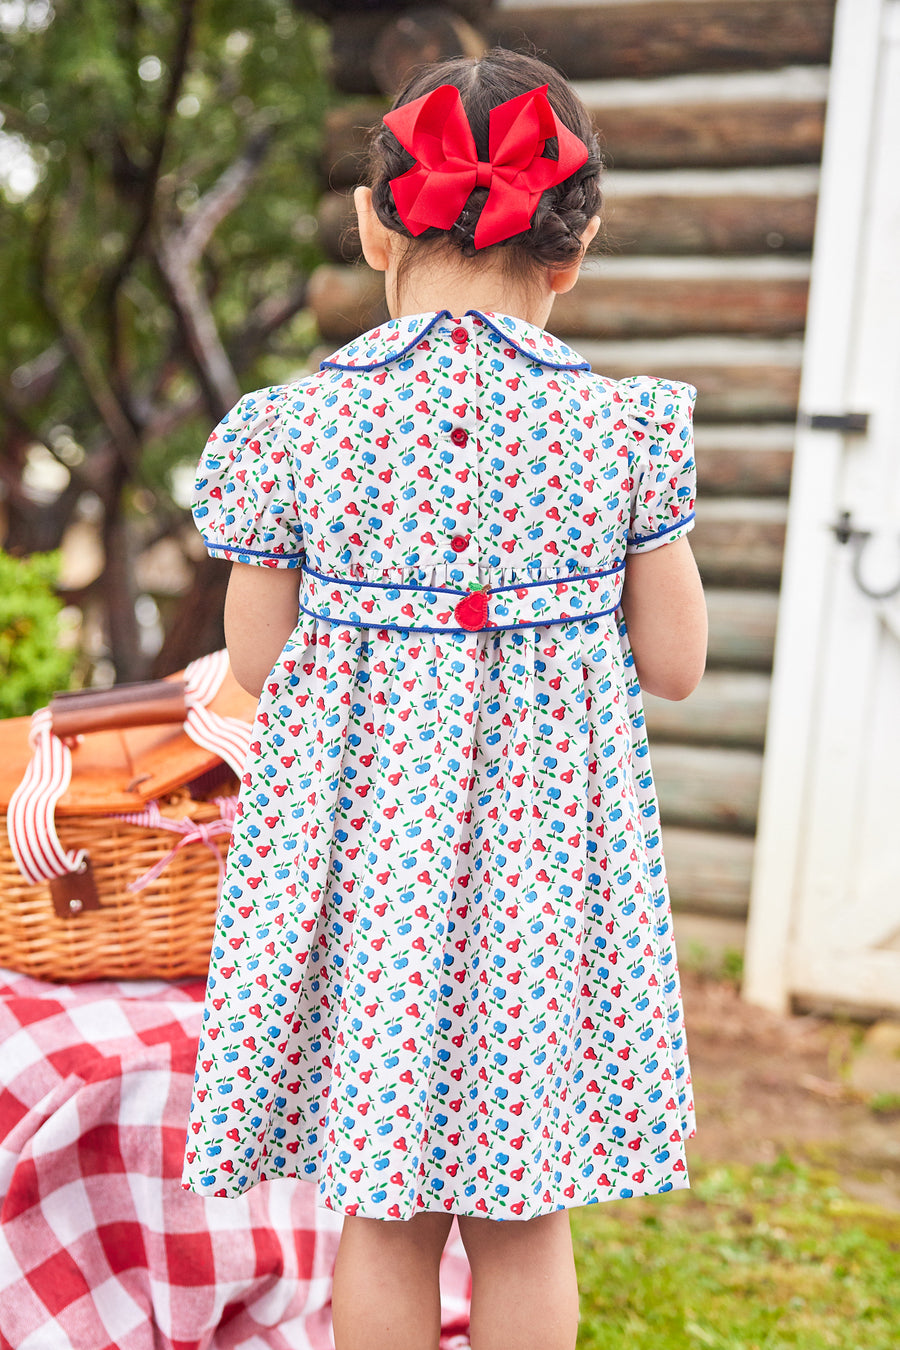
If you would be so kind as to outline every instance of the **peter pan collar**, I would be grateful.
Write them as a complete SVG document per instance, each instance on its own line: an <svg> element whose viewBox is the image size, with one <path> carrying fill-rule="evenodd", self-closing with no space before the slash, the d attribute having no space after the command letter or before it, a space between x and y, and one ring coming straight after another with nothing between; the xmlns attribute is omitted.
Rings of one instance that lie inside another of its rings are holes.
<svg viewBox="0 0 900 1350"><path fill-rule="evenodd" d="M453 317L448 310L429 313L387 321L350 342L322 362L320 369L371 370L390 364L408 354L439 321ZM585 370L590 368L589 363L570 347L542 329L523 320L500 314L469 310L465 317L477 317L505 343L530 360L558 370Z"/></svg>

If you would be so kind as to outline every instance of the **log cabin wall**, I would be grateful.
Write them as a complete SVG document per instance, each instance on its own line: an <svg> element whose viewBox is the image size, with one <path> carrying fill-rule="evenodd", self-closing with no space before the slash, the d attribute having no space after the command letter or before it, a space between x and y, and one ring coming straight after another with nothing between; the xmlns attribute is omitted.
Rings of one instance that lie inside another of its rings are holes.
<svg viewBox="0 0 900 1350"><path fill-rule="evenodd" d="M320 241L331 260L312 276L311 301L324 343L341 343L384 317L381 281L360 264L350 235L349 190L360 178L366 138L410 64L497 44L542 52L571 79L593 115L606 148L605 253L587 263L579 287L557 301L550 325L606 375L643 373L688 380L699 387L696 440L700 498L693 546L707 590L710 619L709 671L687 704L646 699L678 938L716 952L743 950L783 549L833 18L833 0L605 0L592 4L465 0L440 7L370 2L357 8L307 0L331 21L334 83L347 100L330 115L323 151L323 173L328 185L319 210Z"/></svg>

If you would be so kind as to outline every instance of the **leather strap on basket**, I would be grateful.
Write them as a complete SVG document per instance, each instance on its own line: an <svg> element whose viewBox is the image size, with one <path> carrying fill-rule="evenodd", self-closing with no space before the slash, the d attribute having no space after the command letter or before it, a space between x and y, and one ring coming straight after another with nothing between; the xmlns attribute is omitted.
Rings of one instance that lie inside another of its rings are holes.
<svg viewBox="0 0 900 1350"><path fill-rule="evenodd" d="M53 734L50 708L42 708L33 713L30 740L34 753L24 776L8 804L7 825L10 846L23 877L34 885L84 870L86 851L66 851L59 841L55 823L55 807L71 782L72 756L66 743ZM207 705L219 690L228 668L227 652L222 650L196 660L185 669L185 697L188 710L183 730L198 745L221 757L241 778L250 740L250 727L242 721L212 712Z"/></svg>

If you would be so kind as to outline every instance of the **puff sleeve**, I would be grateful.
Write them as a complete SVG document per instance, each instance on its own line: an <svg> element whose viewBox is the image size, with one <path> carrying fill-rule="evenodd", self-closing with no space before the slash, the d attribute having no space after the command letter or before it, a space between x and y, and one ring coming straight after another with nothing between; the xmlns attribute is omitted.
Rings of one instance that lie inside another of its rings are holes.
<svg viewBox="0 0 900 1350"><path fill-rule="evenodd" d="M628 553L649 551L680 538L693 527L696 484L692 418L697 389L685 383L672 383L644 376L620 382L619 391L626 406L630 474L632 482L629 525L626 549Z"/></svg>
<svg viewBox="0 0 900 1350"><path fill-rule="evenodd" d="M284 568L299 567L304 557L291 445L282 425L288 388L276 386L245 395L212 432L199 462L192 501L193 517L210 555L232 561Z"/></svg>

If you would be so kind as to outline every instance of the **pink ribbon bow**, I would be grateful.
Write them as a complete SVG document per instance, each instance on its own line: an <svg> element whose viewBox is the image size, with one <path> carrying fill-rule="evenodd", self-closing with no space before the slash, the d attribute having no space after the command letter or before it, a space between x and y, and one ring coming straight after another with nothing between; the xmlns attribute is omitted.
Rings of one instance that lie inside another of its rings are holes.
<svg viewBox="0 0 900 1350"><path fill-rule="evenodd" d="M588 159L588 147L560 121L547 99L547 85L527 92L491 109L489 124L489 161L480 161L458 88L445 85L387 114L383 121L418 163L390 182L399 215L414 237L431 226L447 230L454 224L475 186L488 187L488 196L474 231L475 248L487 247L528 229L542 192L573 174ZM558 160L547 159L543 154L547 139L556 137L558 144Z"/></svg>
<svg viewBox="0 0 900 1350"><path fill-rule="evenodd" d="M208 847L215 857L218 867L220 888L224 878L224 866L215 838L232 833L238 797L215 798L215 803L219 808L221 817L208 823L196 822L187 817L177 820L162 816L155 801L150 802L143 811L119 816L125 822L155 829L162 829L180 836L168 852L137 879L127 886L128 892L136 892L143 889L159 877L172 860L184 848L199 842Z"/></svg>

